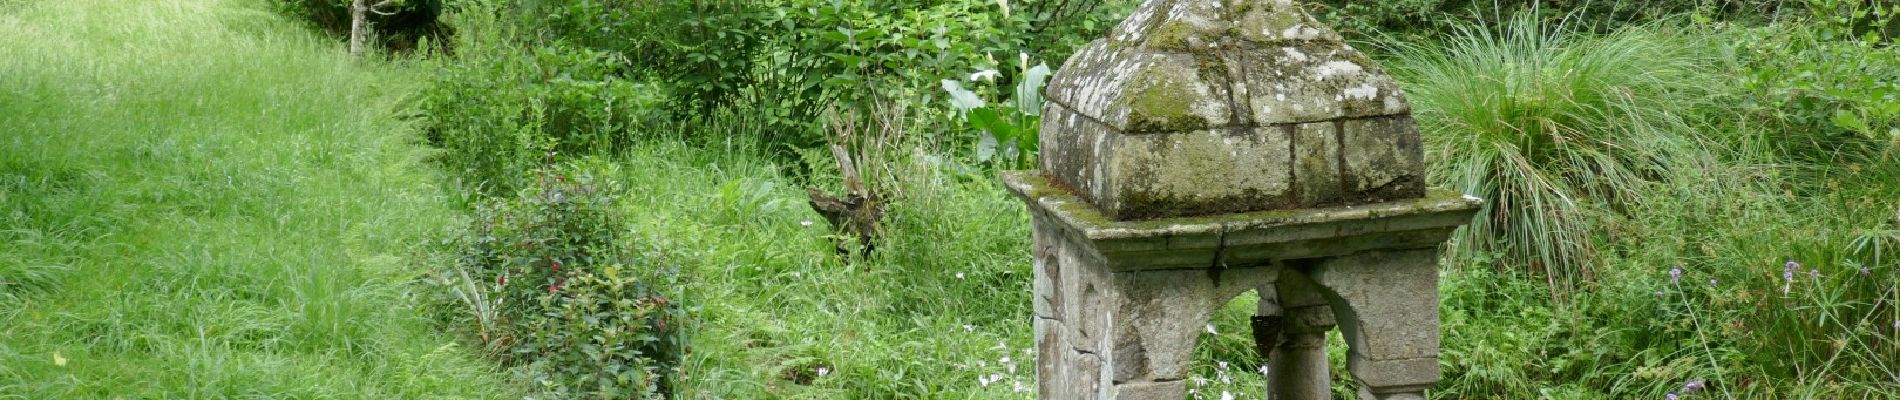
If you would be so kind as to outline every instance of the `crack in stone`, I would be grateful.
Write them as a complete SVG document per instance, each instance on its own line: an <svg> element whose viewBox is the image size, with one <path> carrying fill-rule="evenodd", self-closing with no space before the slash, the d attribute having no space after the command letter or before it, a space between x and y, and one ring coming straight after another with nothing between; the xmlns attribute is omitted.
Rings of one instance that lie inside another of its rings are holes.
<svg viewBox="0 0 1900 400"><path fill-rule="evenodd" d="M1208 268L1208 274L1215 287L1220 286L1222 272L1227 269L1226 261L1227 239L1228 226L1222 223L1218 232L1218 240L1210 266Z"/></svg>

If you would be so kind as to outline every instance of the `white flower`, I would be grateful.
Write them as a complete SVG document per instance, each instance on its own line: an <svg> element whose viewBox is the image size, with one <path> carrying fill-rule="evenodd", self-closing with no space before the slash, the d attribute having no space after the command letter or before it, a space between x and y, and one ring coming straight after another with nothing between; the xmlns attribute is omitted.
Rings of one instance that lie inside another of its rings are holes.
<svg viewBox="0 0 1900 400"><path fill-rule="evenodd" d="M1003 356L1003 357L999 359L999 363L1007 364L1011 363L1011 358L1007 356Z"/></svg>
<svg viewBox="0 0 1900 400"><path fill-rule="evenodd" d="M804 220L800 222L801 226L805 226L808 227L812 225L814 221L808 220Z"/></svg>
<svg viewBox="0 0 1900 400"><path fill-rule="evenodd" d="M960 279L964 279L965 277L965 273L961 272L955 274L956 278Z"/></svg>
<svg viewBox="0 0 1900 400"><path fill-rule="evenodd" d="M1015 381L1012 386L1014 391L1020 393L1024 393L1029 392L1030 388L1025 384L1020 381Z"/></svg>
<svg viewBox="0 0 1900 400"><path fill-rule="evenodd" d="M831 371L826 367L822 367L822 366L815 369L817 376L822 377L826 376Z"/></svg>
<svg viewBox="0 0 1900 400"><path fill-rule="evenodd" d="M966 331L967 332L973 332L975 327L972 325L967 324L963 325L963 327Z"/></svg>
<svg viewBox="0 0 1900 400"><path fill-rule="evenodd" d="M1234 395L1230 392L1223 390L1221 396L1221 400L1234 400Z"/></svg>
<svg viewBox="0 0 1900 400"><path fill-rule="evenodd" d="M1218 334L1213 324L1207 324L1205 327L1206 332L1209 334Z"/></svg>
<svg viewBox="0 0 1900 400"><path fill-rule="evenodd" d="M972 81L976 81L980 79L993 80L1000 76L1000 72L994 69L985 69L974 73L969 76L968 80Z"/></svg>

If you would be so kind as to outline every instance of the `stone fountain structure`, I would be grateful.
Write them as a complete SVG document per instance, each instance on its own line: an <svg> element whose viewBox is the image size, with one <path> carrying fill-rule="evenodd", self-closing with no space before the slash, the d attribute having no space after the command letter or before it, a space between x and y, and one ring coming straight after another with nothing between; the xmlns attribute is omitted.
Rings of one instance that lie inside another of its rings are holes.
<svg viewBox="0 0 1900 400"><path fill-rule="evenodd" d="M1468 221L1481 203L1475 198L1425 187L1423 156L1411 111L1396 83L1374 63L1288 0L1148 0L1125 22L1069 59L1048 85L1041 138L1042 170L1005 173L1009 189L1026 201L1034 219L1034 303L1041 399L1184 399L1196 339L1215 311L1248 289L1262 297L1253 325L1256 341L1268 360L1270 398L1281 400L1330 399L1325 333L1337 327L1349 343L1348 366L1363 399L1423 399L1424 390L1440 379L1437 286L1439 248L1454 229Z"/></svg>

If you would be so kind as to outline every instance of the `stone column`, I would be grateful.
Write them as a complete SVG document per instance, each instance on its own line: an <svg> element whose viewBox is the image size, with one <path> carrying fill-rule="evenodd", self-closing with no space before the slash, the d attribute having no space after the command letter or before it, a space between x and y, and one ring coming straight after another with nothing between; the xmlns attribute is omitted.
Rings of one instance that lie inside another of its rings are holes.
<svg viewBox="0 0 1900 400"><path fill-rule="evenodd" d="M1277 288L1262 288L1263 292L1269 289L1277 290L1283 314L1280 329L1282 337L1267 355L1268 365L1269 398L1276 400L1327 399L1331 392L1330 367L1326 353L1326 333L1335 327L1334 317L1329 300L1319 287L1299 271L1283 271Z"/></svg>

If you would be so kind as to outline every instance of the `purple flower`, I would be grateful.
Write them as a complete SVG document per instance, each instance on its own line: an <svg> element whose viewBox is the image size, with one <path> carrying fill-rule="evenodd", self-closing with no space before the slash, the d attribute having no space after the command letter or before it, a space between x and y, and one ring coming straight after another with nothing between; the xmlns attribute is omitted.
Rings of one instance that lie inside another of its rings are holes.
<svg viewBox="0 0 1900 400"><path fill-rule="evenodd" d="M1871 276L1871 272L1870 268L1866 266L1862 266L1859 270L1860 274L1864 276Z"/></svg>
<svg viewBox="0 0 1900 400"><path fill-rule="evenodd" d="M1793 281L1795 272L1796 271L1801 268L1801 264L1791 259L1784 264L1784 271L1783 275L1785 280L1789 281Z"/></svg>
<svg viewBox="0 0 1900 400"><path fill-rule="evenodd" d="M1713 287L1717 286L1718 284L1718 280L1713 278L1709 279L1709 284Z"/></svg>
<svg viewBox="0 0 1900 400"><path fill-rule="evenodd" d="M1669 272L1671 279L1671 285L1678 285L1682 272L1681 267L1676 267L1669 270Z"/></svg>
<svg viewBox="0 0 1900 400"><path fill-rule="evenodd" d="M1667 394L1666 397L1667 400L1676 400L1680 397L1677 394L1672 392Z"/></svg>
<svg viewBox="0 0 1900 400"><path fill-rule="evenodd" d="M1684 394L1692 394L1704 388L1705 384L1704 380L1697 378L1688 380L1684 385L1682 392Z"/></svg>

